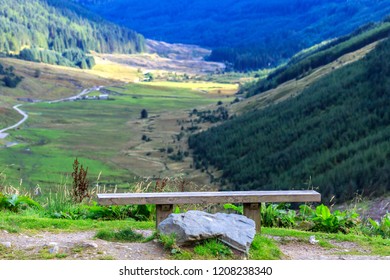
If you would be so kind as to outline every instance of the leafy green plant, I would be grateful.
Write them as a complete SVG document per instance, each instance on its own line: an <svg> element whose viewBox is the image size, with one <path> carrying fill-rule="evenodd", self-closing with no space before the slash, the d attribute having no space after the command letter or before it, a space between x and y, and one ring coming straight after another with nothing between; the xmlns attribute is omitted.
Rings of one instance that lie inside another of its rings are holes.
<svg viewBox="0 0 390 280"><path fill-rule="evenodd" d="M314 215L315 213L315 212L311 207L306 204L304 204L299 206L299 216L303 219L308 219Z"/></svg>
<svg viewBox="0 0 390 280"><path fill-rule="evenodd" d="M42 209L42 206L38 203L32 199L26 196L19 196L18 194L6 195L0 193L0 210L4 209L16 212L29 208Z"/></svg>
<svg viewBox="0 0 390 280"><path fill-rule="evenodd" d="M237 206L233 204L224 204L223 206L225 210L232 210L239 214L243 214L243 206Z"/></svg>
<svg viewBox="0 0 390 280"><path fill-rule="evenodd" d="M261 215L262 225L269 227L294 227L296 219L296 215L295 211L288 209L289 205L287 204L270 204L267 206L263 202L261 209Z"/></svg>
<svg viewBox="0 0 390 280"><path fill-rule="evenodd" d="M317 207L311 219L314 223L314 227L310 230L334 233L340 232L345 233L349 233L350 229L358 225L360 222L359 214L353 211L346 211L342 212L338 210L334 211L334 213L331 213L329 208L322 204Z"/></svg>
<svg viewBox="0 0 390 280"><path fill-rule="evenodd" d="M378 222L370 218L368 219L369 225L369 230L370 234L379 235L383 237L384 238L390 238L390 215L389 213L382 217L382 219Z"/></svg>

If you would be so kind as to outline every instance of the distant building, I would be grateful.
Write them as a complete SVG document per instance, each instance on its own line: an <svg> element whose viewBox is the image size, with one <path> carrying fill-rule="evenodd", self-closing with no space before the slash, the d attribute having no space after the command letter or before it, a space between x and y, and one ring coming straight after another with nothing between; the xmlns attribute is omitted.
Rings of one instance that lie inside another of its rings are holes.
<svg viewBox="0 0 390 280"><path fill-rule="evenodd" d="M99 95L98 99L101 100L108 100L109 99L109 95L107 94L103 94Z"/></svg>

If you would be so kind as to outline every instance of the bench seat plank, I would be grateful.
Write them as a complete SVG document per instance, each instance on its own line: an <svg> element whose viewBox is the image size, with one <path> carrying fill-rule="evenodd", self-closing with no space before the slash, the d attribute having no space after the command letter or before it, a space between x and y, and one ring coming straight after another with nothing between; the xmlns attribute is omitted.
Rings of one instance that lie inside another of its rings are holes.
<svg viewBox="0 0 390 280"><path fill-rule="evenodd" d="M219 203L240 203L285 202L305 202L309 201L316 202L321 202L321 195L315 191L299 191L293 190L291 191L244 191L222 192L182 192L160 193L120 193L98 194L98 202L102 205L117 205L140 204L154 204L158 205L179 204L196 204Z"/></svg>

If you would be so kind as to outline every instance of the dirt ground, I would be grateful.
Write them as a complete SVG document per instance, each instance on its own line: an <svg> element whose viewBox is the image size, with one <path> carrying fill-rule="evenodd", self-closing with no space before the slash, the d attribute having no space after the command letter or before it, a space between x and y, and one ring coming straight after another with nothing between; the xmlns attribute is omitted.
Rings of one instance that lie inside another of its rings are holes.
<svg viewBox="0 0 390 280"><path fill-rule="evenodd" d="M169 259L169 255L157 241L153 241L145 243L128 243L110 242L94 238L96 232L92 231L68 233L61 233L41 232L33 234L15 233L9 233L4 230L0 232L0 243L12 250L21 251L27 259L36 259L43 251L47 255L51 253L64 259L71 260L95 260L102 259L131 260L164 260ZM269 237L276 240L281 250L284 255L283 259L288 260L390 260L390 257L372 256L369 251L359 247L358 245L352 242L333 242L334 248L328 249L315 244L292 238ZM151 235L153 231L137 231L145 236Z"/></svg>
<svg viewBox="0 0 390 280"><path fill-rule="evenodd" d="M35 234L13 233L9 233L4 230L0 232L0 243L11 249L21 251L27 256L31 256L32 259L42 252L57 254L64 256L63 259L74 260L84 260L113 259L120 260L158 260L167 258L166 252L157 242L153 241L146 243L128 243L110 242L94 238L96 232L91 231L68 233L62 233L40 232ZM152 234L152 231L136 231L146 236Z"/></svg>

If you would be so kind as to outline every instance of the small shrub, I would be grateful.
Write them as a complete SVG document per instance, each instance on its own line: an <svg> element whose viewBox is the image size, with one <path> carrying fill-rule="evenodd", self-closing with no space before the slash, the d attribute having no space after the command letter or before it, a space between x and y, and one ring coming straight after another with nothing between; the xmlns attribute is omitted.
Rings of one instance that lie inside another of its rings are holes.
<svg viewBox="0 0 390 280"><path fill-rule="evenodd" d="M311 217L311 219L314 223L314 227L310 230L314 231L318 231L330 233L338 233L336 232L349 233L350 229L356 227L360 222L359 214L353 211L346 211L342 212L337 210L331 213L329 208L324 205L317 206L315 211Z"/></svg>
<svg viewBox="0 0 390 280"><path fill-rule="evenodd" d="M41 75L41 70L40 69L36 69L34 72L34 76L35 78L39 78Z"/></svg>
<svg viewBox="0 0 390 280"><path fill-rule="evenodd" d="M179 251L179 249L177 245L176 244L176 236L174 233L169 235L159 234L158 237L159 242L163 245L164 249L169 250L172 252L170 253L175 253Z"/></svg>
<svg viewBox="0 0 390 280"><path fill-rule="evenodd" d="M262 225L269 227L294 227L296 220L296 215L295 211L288 209L289 205L287 204L270 204L267 206L263 202L261 209L261 215Z"/></svg>
<svg viewBox="0 0 390 280"><path fill-rule="evenodd" d="M148 117L148 113L146 109L142 109L141 113L140 114L140 118L143 119L147 119Z"/></svg>

